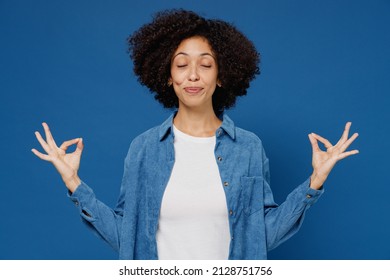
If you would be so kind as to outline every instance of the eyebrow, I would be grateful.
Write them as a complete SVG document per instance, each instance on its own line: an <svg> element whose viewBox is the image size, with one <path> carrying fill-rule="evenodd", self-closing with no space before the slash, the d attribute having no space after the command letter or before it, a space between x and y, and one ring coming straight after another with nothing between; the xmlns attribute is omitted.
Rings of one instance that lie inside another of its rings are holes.
<svg viewBox="0 0 390 280"><path fill-rule="evenodd" d="M180 52L178 53L172 57L172 61L176 56L181 55L189 56L190 55L184 52ZM215 61L215 57L210 53L202 53L198 56L211 56Z"/></svg>

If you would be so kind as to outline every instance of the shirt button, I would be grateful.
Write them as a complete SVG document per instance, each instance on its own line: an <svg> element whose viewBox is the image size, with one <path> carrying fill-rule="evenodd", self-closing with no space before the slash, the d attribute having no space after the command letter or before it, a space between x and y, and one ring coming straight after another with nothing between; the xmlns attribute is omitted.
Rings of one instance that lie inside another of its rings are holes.
<svg viewBox="0 0 390 280"><path fill-rule="evenodd" d="M312 195L308 194L307 193L306 198L312 198Z"/></svg>
<svg viewBox="0 0 390 280"><path fill-rule="evenodd" d="M222 133L222 131L220 130L218 130L218 135L221 135Z"/></svg>
<svg viewBox="0 0 390 280"><path fill-rule="evenodd" d="M76 200L75 205L78 206L79 204L78 200L77 202Z"/></svg>
<svg viewBox="0 0 390 280"><path fill-rule="evenodd" d="M230 210L229 212L229 216L230 214L232 217L233 213L233 210Z"/></svg>
<svg viewBox="0 0 390 280"><path fill-rule="evenodd" d="M217 161L222 161L222 157L220 156L219 155L217 159L219 160Z"/></svg>
<svg viewBox="0 0 390 280"><path fill-rule="evenodd" d="M223 184L225 187L229 186L229 183L228 182L224 182Z"/></svg>

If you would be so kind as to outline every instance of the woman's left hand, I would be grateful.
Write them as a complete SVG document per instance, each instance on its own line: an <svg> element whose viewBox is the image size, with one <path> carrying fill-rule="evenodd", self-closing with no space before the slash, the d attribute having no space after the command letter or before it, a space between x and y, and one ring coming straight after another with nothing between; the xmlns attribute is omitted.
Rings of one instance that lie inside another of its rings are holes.
<svg viewBox="0 0 390 280"><path fill-rule="evenodd" d="M310 187L317 190L321 188L328 176L332 169L338 161L350 156L360 152L357 150L346 151L353 141L358 137L358 133L354 133L350 138L348 138L349 132L351 126L351 122L347 122L343 133L340 139L336 145L332 145L328 140L314 133L308 135L312 146L313 154L312 158L313 172L311 176L311 180ZM318 140L325 145L326 151L321 150L318 145Z"/></svg>

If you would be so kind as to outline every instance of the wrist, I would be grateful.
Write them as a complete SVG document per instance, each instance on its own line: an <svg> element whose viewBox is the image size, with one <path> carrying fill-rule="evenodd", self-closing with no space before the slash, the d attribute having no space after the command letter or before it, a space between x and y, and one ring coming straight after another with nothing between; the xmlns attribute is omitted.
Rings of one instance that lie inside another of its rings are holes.
<svg viewBox="0 0 390 280"><path fill-rule="evenodd" d="M63 179L64 182L66 186L71 193L73 193L81 183L81 179L79 178L77 174L69 178Z"/></svg>
<svg viewBox="0 0 390 280"><path fill-rule="evenodd" d="M327 178L323 178L314 172L313 173L310 178L310 188L317 190L321 189L326 179Z"/></svg>

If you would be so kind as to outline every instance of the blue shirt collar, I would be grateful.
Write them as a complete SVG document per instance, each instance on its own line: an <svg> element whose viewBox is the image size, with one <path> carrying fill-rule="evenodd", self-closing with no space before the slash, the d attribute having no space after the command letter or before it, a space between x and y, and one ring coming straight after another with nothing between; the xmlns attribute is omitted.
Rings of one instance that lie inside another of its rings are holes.
<svg viewBox="0 0 390 280"><path fill-rule="evenodd" d="M217 131L221 129L227 133L234 141L235 137L235 127L234 122L230 119L226 113L223 113L222 118L222 124L220 128ZM161 124L159 130L159 140L162 141L167 135L173 131L172 127L173 125L173 119L177 112L174 112L174 113L170 115L170 117Z"/></svg>

